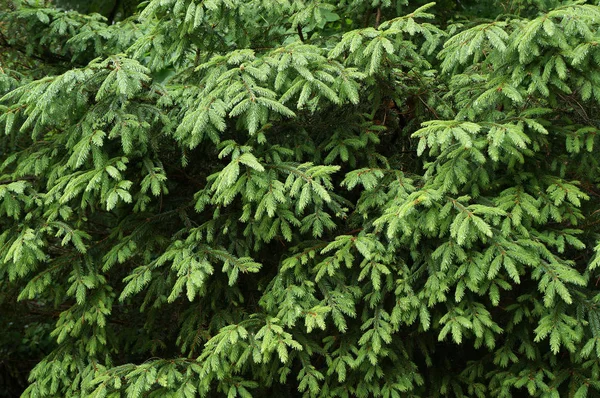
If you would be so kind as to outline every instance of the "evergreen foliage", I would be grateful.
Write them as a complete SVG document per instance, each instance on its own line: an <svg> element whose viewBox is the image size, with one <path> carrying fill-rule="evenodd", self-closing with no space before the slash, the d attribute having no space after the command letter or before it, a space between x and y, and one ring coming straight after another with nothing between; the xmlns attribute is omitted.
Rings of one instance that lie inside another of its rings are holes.
<svg viewBox="0 0 600 398"><path fill-rule="evenodd" d="M158 0L113 2L103 17L70 1L0 0L0 209L0 381L7 396L40 397L292 397L600 397L600 142L600 7L596 1L520 0L405 1L375 0Z"/></svg>

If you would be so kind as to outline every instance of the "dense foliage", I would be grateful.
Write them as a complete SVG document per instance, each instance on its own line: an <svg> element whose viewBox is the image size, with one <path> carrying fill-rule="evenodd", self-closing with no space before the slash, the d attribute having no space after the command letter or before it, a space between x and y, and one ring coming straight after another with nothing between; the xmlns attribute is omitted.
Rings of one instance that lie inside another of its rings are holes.
<svg viewBox="0 0 600 398"><path fill-rule="evenodd" d="M596 1L520 0L409 1L365 0L165 0L105 2L102 10L70 1L0 0L0 179L0 367L0 396L49 397L193 397L197 396L408 397L600 397L600 141L600 8Z"/></svg>

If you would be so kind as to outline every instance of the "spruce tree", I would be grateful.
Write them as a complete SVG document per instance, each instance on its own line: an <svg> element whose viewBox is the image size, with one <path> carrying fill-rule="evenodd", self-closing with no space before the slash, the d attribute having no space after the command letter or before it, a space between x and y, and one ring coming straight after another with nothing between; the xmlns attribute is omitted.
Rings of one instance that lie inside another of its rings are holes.
<svg viewBox="0 0 600 398"><path fill-rule="evenodd" d="M0 201L0 372L1 396L46 397L361 397L600 397L600 146L600 7L597 1L519 0L404 1L378 0L176 0L116 1L104 10L76 1L0 0Z"/></svg>

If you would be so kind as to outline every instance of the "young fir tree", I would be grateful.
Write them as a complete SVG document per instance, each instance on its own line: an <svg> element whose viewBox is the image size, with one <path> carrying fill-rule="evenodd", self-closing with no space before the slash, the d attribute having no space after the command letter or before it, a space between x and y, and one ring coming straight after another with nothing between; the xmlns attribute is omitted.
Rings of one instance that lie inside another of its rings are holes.
<svg viewBox="0 0 600 398"><path fill-rule="evenodd" d="M113 16L66 11L41 0L1 1L0 48L0 246L0 384L7 386L1 393L31 397L373 397L600 397L600 238L600 142L600 9L596 1L520 0L445 0L436 5L420 1L352 0L149 0L133 9L131 1L116 2ZM61 7L82 10L61 0Z"/></svg>

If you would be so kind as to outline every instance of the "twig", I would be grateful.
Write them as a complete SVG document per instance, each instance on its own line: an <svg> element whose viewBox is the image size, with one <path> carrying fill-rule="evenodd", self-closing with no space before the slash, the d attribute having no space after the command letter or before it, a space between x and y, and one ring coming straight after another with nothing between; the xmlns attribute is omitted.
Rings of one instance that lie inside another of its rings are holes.
<svg viewBox="0 0 600 398"><path fill-rule="evenodd" d="M117 15L122 2L122 0L116 0L112 9L108 17L108 21L110 24L114 24L115 23L115 19Z"/></svg>
<svg viewBox="0 0 600 398"><path fill-rule="evenodd" d="M378 7L377 9L375 23L375 29L379 29L378 28L380 24L381 18L381 7Z"/></svg>
<svg viewBox="0 0 600 398"><path fill-rule="evenodd" d="M297 31L300 39L303 43L305 40L303 33L302 28L302 27L299 23L297 26Z"/></svg>

